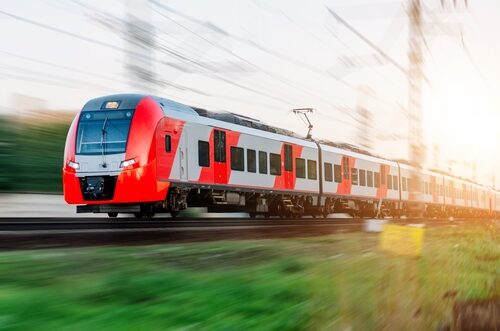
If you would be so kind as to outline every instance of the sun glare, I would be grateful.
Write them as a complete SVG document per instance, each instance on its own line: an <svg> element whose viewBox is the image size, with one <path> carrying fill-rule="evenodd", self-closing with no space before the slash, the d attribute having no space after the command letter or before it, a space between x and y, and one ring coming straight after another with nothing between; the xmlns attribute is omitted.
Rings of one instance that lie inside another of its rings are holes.
<svg viewBox="0 0 500 331"><path fill-rule="evenodd" d="M480 89L455 85L455 87L450 86L439 93L431 107L431 112L428 116L428 123L430 137L433 142L440 146L443 151L453 155L453 157L459 160L470 160L477 157L484 158L488 158L492 161L494 160L495 148L498 144L496 131L499 118L488 100L487 96Z"/></svg>

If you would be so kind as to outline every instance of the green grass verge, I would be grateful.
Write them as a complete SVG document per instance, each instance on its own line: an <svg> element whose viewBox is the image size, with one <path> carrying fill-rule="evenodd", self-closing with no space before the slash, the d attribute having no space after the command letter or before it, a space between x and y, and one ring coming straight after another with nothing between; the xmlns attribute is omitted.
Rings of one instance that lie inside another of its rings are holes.
<svg viewBox="0 0 500 331"><path fill-rule="evenodd" d="M413 330L434 330L449 321L453 300L447 294L456 292L459 299L487 298L500 295L499 230L494 226L471 226L464 228L431 228L426 230L423 254L419 259L392 256L377 250L377 236L360 233L334 235L316 238L277 240L222 242L166 245L7 252L0 254L0 330L298 330L370 330L374 329Z"/></svg>

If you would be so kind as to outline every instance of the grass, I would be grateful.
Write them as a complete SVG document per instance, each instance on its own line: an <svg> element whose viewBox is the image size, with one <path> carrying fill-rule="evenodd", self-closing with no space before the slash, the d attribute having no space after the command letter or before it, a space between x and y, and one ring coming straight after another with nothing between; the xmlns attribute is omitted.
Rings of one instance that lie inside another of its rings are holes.
<svg viewBox="0 0 500 331"><path fill-rule="evenodd" d="M303 239L221 242L130 247L116 247L10 252L0 253L0 330L338 330L370 330L374 329L415 330L435 329L450 321L453 299L474 299L500 297L500 239L498 226L473 225L464 227L426 229L425 246L421 258L396 257L377 251L377 235L357 233Z"/></svg>

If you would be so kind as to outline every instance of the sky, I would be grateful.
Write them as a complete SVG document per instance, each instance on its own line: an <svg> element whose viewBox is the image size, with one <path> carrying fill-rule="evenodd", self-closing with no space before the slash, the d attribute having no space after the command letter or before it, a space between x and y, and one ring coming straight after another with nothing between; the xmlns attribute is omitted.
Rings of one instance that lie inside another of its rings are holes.
<svg viewBox="0 0 500 331"><path fill-rule="evenodd" d="M390 158L408 159L408 78L395 66L383 60L376 51L332 17L329 7L403 68L407 67L408 36L407 1L385 0L366 1L360 0L219 0L205 1L183 0L126 1L62 0L3 0L0 5L0 114L15 113L28 104L54 111L77 111L88 99L109 94L127 92L147 92L210 110L226 110L255 118L305 135L307 127L291 110L300 107L312 107L313 135L317 138L360 144L360 134L368 136L372 152ZM451 0L442 9L440 0L425 0L424 4L423 47L425 81L422 86L423 131L428 152L426 163L431 166L438 162L442 169L451 168L456 175L472 177L471 163L477 161L478 178L489 185L494 169L500 167L499 146L499 107L500 65L497 60L500 54L499 23L500 2L493 0L470 0L468 9L458 0L454 9ZM154 49L142 49L130 45L124 23L132 16L149 23ZM159 84L140 87L128 68L129 64L150 68ZM372 115L369 129L359 125L358 107L367 108ZM128 55L129 49L140 57Z"/></svg>

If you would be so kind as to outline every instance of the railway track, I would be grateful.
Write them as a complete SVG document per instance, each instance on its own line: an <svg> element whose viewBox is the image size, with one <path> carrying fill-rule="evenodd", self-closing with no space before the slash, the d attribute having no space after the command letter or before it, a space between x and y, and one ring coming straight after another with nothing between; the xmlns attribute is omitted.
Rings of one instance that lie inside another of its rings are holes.
<svg viewBox="0 0 500 331"><path fill-rule="evenodd" d="M118 218L114 219L106 218L0 218L0 233L8 231L26 231L77 230L108 229L112 230L127 229L150 229L154 228L165 229L179 229L197 227L209 230L215 227L270 227L293 226L351 226L364 224L364 219L343 218L293 219L280 219L276 218L266 219L236 218L226 218L222 219L206 218L178 219L164 218L166 219L156 218L146 220L130 218ZM402 224L408 224L418 222L440 225L445 224L456 224L465 220L436 220L406 219L404 220L390 220L391 223Z"/></svg>
<svg viewBox="0 0 500 331"><path fill-rule="evenodd" d="M161 219L143 220L120 218L115 219L77 218L0 218L0 250L36 249L47 248L97 246L114 245L142 245L166 243L192 242L224 240L265 239L296 237L317 236L339 233L362 231L364 220L360 219L305 219L297 220L275 219L175 219ZM397 224L425 223L429 226L463 225L467 220L427 220L407 219L390 221Z"/></svg>

